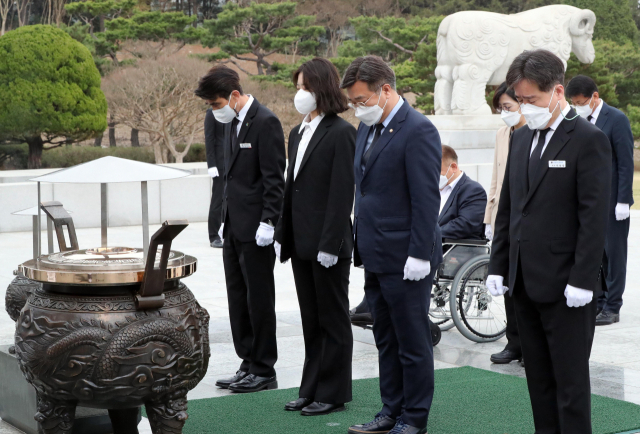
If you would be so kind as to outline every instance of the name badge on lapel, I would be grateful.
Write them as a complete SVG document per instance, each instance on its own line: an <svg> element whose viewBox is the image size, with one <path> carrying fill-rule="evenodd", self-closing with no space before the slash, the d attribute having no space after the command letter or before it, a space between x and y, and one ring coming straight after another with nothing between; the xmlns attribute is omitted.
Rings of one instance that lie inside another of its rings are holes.
<svg viewBox="0 0 640 434"><path fill-rule="evenodd" d="M251 143L241 143L240 146L241 149L250 149L252 148Z"/></svg>
<svg viewBox="0 0 640 434"><path fill-rule="evenodd" d="M566 161L562 160L550 160L549 163L549 168L566 168Z"/></svg>

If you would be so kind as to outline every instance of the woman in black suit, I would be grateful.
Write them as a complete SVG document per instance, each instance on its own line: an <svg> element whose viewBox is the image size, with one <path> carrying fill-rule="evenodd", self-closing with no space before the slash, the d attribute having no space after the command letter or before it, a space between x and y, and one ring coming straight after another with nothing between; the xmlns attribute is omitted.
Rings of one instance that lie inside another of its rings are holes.
<svg viewBox="0 0 640 434"><path fill-rule="evenodd" d="M344 404L352 399L351 367L353 340L349 316L348 286L353 244L351 214L354 197L354 175L353 166L356 132L354 126L337 116L348 109L346 97L339 88L340 78L336 67L326 59L315 58L300 66L292 78L298 89L294 102L298 111L305 116L303 122L290 132L288 146L289 161L282 213L276 228L275 239L276 254L283 263L291 259L301 313L305 345L305 360L299 398L286 404L285 409L291 411L302 411L302 415L320 415L345 410Z"/></svg>

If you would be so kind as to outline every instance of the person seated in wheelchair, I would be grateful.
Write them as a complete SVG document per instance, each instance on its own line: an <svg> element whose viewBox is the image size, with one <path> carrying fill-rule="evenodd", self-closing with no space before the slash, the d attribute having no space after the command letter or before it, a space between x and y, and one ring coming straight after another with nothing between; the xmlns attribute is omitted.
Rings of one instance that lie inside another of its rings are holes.
<svg viewBox="0 0 640 434"><path fill-rule="evenodd" d="M442 233L443 240L484 240L484 216L487 203L487 195L483 187L464 173L459 167L457 154L454 149L446 145L442 145L442 160L440 181L441 201L438 223ZM356 325L369 325L374 322L365 298L358 306L350 310L351 322ZM460 248L459 257L469 253ZM452 245L443 243L443 251Z"/></svg>
<svg viewBox="0 0 640 434"><path fill-rule="evenodd" d="M441 230L443 239L458 240L484 240L484 215L487 202L487 194L483 187L477 182L473 180L460 169L457 154L454 149L446 145L442 145L442 161L440 181L441 202L438 223Z"/></svg>

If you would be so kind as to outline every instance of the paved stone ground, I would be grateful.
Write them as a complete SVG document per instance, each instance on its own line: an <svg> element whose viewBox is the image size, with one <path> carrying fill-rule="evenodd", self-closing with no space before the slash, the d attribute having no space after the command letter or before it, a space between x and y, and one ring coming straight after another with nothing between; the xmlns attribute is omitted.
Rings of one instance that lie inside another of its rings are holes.
<svg viewBox="0 0 640 434"><path fill-rule="evenodd" d="M620 323L612 326L597 328L591 359L592 388L594 393L640 404L640 267L635 266L640 260L640 211L632 211L632 224L629 239L629 264L625 300ZM184 281L211 315L211 344L212 356L207 376L189 395L190 400L224 395L229 392L214 387L216 378L232 375L239 365L232 343L229 322L221 250L209 248L206 223L196 223L189 226L173 243L173 248L197 257L200 261L197 273ZM299 386L304 358L304 348L299 310L290 264L277 264L275 269L279 356L276 366L280 389ZM454 329L443 333L442 342L433 350L437 369L467 365L512 375L524 376L524 370L515 363L508 365L492 365L489 360L489 354L502 350L506 340L483 344L472 343ZM20 262L31 257L31 232L0 234L0 286L9 284L13 277L12 272ZM371 331L354 327L353 376L357 379L378 376L377 353ZM142 244L141 227L123 227L109 229L109 245L137 246ZM0 302L0 345L9 344L13 341L14 324L4 312L4 296ZM351 275L350 296L351 305L355 306L363 297L363 270L354 268ZM98 246L100 242L100 229L80 229L77 236L81 247ZM0 434L12 434L20 432L0 421ZM141 425L141 434L151 432L146 422Z"/></svg>

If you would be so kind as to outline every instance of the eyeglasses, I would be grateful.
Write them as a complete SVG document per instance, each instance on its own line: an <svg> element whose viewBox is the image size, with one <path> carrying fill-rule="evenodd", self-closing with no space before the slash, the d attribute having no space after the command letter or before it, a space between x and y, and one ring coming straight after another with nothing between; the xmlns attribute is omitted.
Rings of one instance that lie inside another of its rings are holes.
<svg viewBox="0 0 640 434"><path fill-rule="evenodd" d="M373 96L377 95L381 96L377 93L378 91L377 89L365 102L349 103L348 104L349 107L355 110L357 107L361 107L362 108L367 107L366 104ZM378 88L381 89L382 85Z"/></svg>

